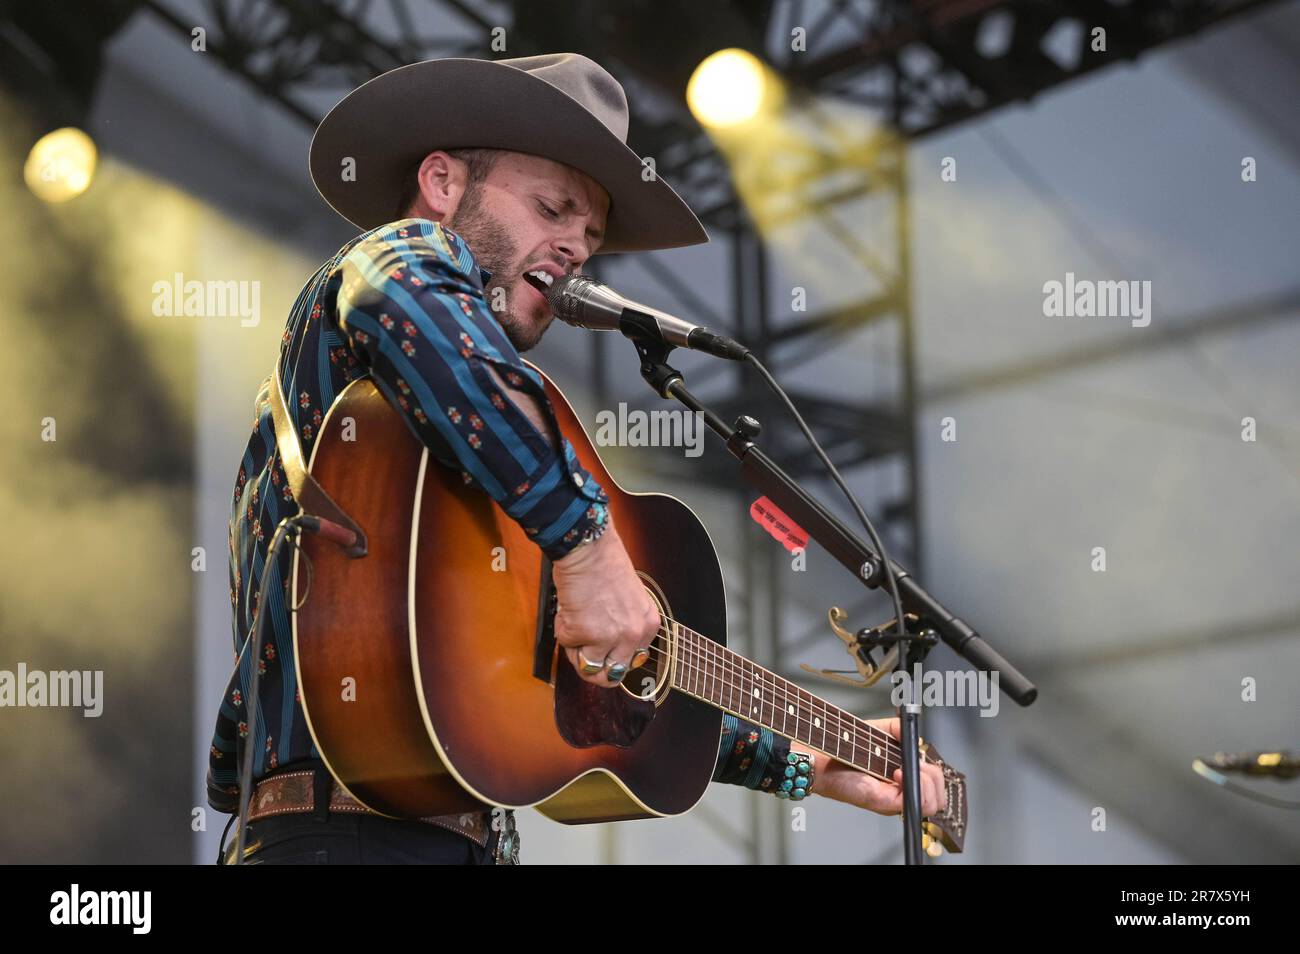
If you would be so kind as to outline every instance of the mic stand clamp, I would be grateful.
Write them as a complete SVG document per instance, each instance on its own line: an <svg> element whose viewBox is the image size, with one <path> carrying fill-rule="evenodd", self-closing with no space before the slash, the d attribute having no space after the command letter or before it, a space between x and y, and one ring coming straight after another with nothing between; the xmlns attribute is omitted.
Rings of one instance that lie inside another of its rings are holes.
<svg viewBox="0 0 1300 954"><path fill-rule="evenodd" d="M653 390L663 398L668 399L672 397L669 387L675 381L679 382L683 381L681 373L667 364L665 360L674 347L647 337L636 337L631 339L641 359L640 373Z"/></svg>

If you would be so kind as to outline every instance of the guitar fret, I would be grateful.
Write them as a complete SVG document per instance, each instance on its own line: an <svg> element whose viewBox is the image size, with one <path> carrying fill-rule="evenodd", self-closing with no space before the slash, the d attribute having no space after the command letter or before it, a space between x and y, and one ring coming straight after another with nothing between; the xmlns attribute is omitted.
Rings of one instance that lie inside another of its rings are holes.
<svg viewBox="0 0 1300 954"><path fill-rule="evenodd" d="M697 669L696 682L696 692L702 697L707 698L706 691L707 687L708 665L707 657L700 651L700 647L696 644L693 661L696 665Z"/></svg>
<svg viewBox="0 0 1300 954"><path fill-rule="evenodd" d="M733 701L731 697L733 690L724 661L718 655L713 647L706 647L706 652L709 663L716 675L718 682L718 702L729 704Z"/></svg>
<svg viewBox="0 0 1300 954"><path fill-rule="evenodd" d="M695 648L702 661L702 665L708 668L714 676L714 684L718 697L716 702L724 703L725 681L721 678L722 674L717 671L711 648L703 641L697 641ZM706 693L705 697L707 701L716 701Z"/></svg>
<svg viewBox="0 0 1300 954"><path fill-rule="evenodd" d="M702 696L707 700L711 700L710 689L710 681L712 678L714 688L717 688L717 677L711 660L701 644L697 644L701 674L700 683Z"/></svg>
<svg viewBox="0 0 1300 954"><path fill-rule="evenodd" d="M745 699L745 711L749 712L748 719L760 723L764 718L755 712L753 703L754 691L758 689L758 682L754 677L753 663L749 663L749 682L742 688L741 697ZM742 663L740 672L744 673L746 667Z"/></svg>
<svg viewBox="0 0 1300 954"><path fill-rule="evenodd" d="M758 709L759 721L763 721L764 724L770 725L776 721L776 686L775 681L763 691L763 701L767 703L767 719L763 719L763 707L759 705Z"/></svg>
<svg viewBox="0 0 1300 954"><path fill-rule="evenodd" d="M732 689L731 700L732 708L740 717L745 717L745 699L746 691L745 687L746 677L743 662L723 658L730 677L730 684Z"/></svg>

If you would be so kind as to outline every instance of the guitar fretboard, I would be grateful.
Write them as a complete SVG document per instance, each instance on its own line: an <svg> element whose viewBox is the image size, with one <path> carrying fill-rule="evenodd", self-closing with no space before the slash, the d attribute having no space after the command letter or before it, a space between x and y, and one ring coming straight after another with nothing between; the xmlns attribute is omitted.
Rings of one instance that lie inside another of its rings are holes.
<svg viewBox="0 0 1300 954"><path fill-rule="evenodd" d="M732 714L808 746L882 780L892 780L894 772L902 766L898 743L887 733L868 724L865 720L817 697L785 679L675 621L664 620L676 646L673 687Z"/></svg>

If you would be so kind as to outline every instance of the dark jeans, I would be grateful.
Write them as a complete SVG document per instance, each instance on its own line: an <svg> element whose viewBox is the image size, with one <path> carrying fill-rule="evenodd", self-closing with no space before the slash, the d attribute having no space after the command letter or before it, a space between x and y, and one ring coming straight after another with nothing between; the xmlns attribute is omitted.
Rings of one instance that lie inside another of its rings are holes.
<svg viewBox="0 0 1300 954"><path fill-rule="evenodd" d="M250 823L245 844L246 864L493 864L492 850L499 835L492 831L485 848L464 836L435 825L362 814L330 813L323 823L309 813L274 816ZM237 837L236 827L231 827L224 857L232 861Z"/></svg>

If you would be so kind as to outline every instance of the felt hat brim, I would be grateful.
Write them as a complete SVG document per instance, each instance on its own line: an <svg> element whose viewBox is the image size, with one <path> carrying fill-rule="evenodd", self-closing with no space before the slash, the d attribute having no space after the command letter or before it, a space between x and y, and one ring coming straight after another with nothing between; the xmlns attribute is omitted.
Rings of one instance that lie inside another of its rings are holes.
<svg viewBox="0 0 1300 954"><path fill-rule="evenodd" d="M347 95L322 120L311 143L309 164L313 181L327 204L364 231L405 216L397 207L418 161L433 150L474 147L493 148L533 154L557 161L586 173L606 190L610 198L604 241L596 254L680 247L709 241L698 218L670 186L655 175L609 126L566 92L523 69L487 60L447 58L403 66L374 78ZM346 175L350 158L354 175Z"/></svg>

